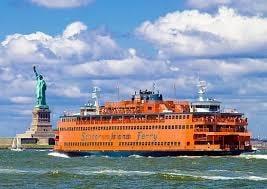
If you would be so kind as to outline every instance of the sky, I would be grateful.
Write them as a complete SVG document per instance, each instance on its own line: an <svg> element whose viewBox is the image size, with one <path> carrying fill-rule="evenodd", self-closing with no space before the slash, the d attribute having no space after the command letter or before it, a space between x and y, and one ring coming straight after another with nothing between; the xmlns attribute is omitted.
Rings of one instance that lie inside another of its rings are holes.
<svg viewBox="0 0 267 189"><path fill-rule="evenodd" d="M32 68L34 64L47 82L47 101L52 113L54 127L59 116L65 111L73 112L78 111L80 106L87 103L91 91L94 86L101 87L101 102L118 100L117 86L119 86L119 100L127 99L138 89L151 89L154 83L165 99L179 99L194 100L197 96L197 84L199 79L207 81L207 95L222 102L222 108L233 108L245 113L249 120L249 128L254 137L267 138L267 100L267 5L266 0L138 0L131 1L119 0L114 1L103 0L0 0L0 136L13 136L17 133L22 133L30 126L32 110L35 103L35 78ZM177 90L174 92L174 84Z"/></svg>

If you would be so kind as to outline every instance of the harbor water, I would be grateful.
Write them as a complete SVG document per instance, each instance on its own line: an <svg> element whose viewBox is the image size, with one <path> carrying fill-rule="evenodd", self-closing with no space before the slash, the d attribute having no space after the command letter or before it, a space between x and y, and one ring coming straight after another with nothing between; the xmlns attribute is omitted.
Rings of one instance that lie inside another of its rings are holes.
<svg viewBox="0 0 267 189"><path fill-rule="evenodd" d="M189 157L185 156L181 157L143 157L134 155L129 157L108 157L98 156L68 157L67 155L45 150L27 150L18 152L9 150L0 150L0 188L250 188L267 188L267 151L261 151L251 154L243 154L239 156L213 157Z"/></svg>

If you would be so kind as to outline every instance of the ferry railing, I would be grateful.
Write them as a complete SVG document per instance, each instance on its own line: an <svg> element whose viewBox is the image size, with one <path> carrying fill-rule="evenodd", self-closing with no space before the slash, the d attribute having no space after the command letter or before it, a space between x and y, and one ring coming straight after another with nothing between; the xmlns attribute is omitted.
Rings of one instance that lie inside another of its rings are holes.
<svg viewBox="0 0 267 189"><path fill-rule="evenodd" d="M235 150L242 149L240 150L244 149L244 145L239 145L241 146L237 145L232 145L224 144L226 145L221 145L221 149L228 150L228 151L231 150Z"/></svg>
<svg viewBox="0 0 267 189"><path fill-rule="evenodd" d="M193 139L196 141L207 141L207 137L199 137L197 138Z"/></svg>
<svg viewBox="0 0 267 189"><path fill-rule="evenodd" d="M120 119L122 120L116 119L118 120L114 119L110 119L112 120L83 120L77 121L75 122L79 125L86 124L114 124L131 123L163 123L166 121L163 119L157 119L153 120L143 119L131 119L133 120L127 119Z"/></svg>
<svg viewBox="0 0 267 189"><path fill-rule="evenodd" d="M246 125L247 123L247 119L243 119L237 118L239 119L231 118L215 118L204 117L200 118L193 118L192 121L196 124L209 124L226 125Z"/></svg>
<svg viewBox="0 0 267 189"><path fill-rule="evenodd" d="M248 131L246 129L230 128L218 128L214 130L212 129L214 128L195 128L194 131L197 132L241 132L243 133Z"/></svg>
<svg viewBox="0 0 267 189"><path fill-rule="evenodd" d="M209 128L195 128L194 131L197 132L209 132Z"/></svg>

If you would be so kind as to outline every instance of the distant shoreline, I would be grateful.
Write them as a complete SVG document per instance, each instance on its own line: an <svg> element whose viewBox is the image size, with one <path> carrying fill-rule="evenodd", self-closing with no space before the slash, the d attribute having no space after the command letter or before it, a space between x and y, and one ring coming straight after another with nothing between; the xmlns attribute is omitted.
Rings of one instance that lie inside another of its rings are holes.
<svg viewBox="0 0 267 189"><path fill-rule="evenodd" d="M11 148L14 137L0 137L0 150L10 149ZM53 149L54 145L45 145L29 144L24 144L23 143L22 148L27 149Z"/></svg>

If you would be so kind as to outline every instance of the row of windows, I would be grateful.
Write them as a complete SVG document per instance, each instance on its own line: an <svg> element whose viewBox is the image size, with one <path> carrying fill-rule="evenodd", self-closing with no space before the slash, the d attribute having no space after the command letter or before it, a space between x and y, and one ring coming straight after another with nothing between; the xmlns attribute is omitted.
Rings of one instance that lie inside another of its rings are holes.
<svg viewBox="0 0 267 189"><path fill-rule="evenodd" d="M68 121L66 122L73 121L71 122L80 121L90 121L88 120L95 121L99 121L103 120L107 121L111 120L110 116L109 118L104 117L102 118L103 117L92 118L88 117L84 118L68 117L64 117L66 118L61 118L62 123L63 122L64 122ZM191 116L187 114L185 115L167 115L166 114L165 119L189 119L190 117ZM128 118L131 119L133 118L138 120L141 119L146 119L146 117L144 116L142 117L132 117ZM123 120L122 117L119 119L113 118L113 120L121 120L119 121ZM154 118L156 121L158 117L154 117ZM163 119L164 119L164 117L160 117Z"/></svg>
<svg viewBox="0 0 267 189"><path fill-rule="evenodd" d="M179 142L119 142L119 146L179 146L182 144ZM113 142L64 142L64 146L113 146ZM187 145L190 145L190 142L187 142Z"/></svg>
<svg viewBox="0 0 267 189"><path fill-rule="evenodd" d="M188 115L168 115L164 117L167 119L188 119L191 117Z"/></svg>
<svg viewBox="0 0 267 189"><path fill-rule="evenodd" d="M119 142L119 146L180 146L181 143L179 142ZM187 142L187 145L190 145L190 142Z"/></svg>
<svg viewBox="0 0 267 189"><path fill-rule="evenodd" d="M64 146L113 146L113 142L64 142Z"/></svg>
<svg viewBox="0 0 267 189"><path fill-rule="evenodd" d="M96 130L146 130L163 129L193 129L193 125L155 125L151 126L108 126L90 127L67 127L59 128L60 131L79 131Z"/></svg>

